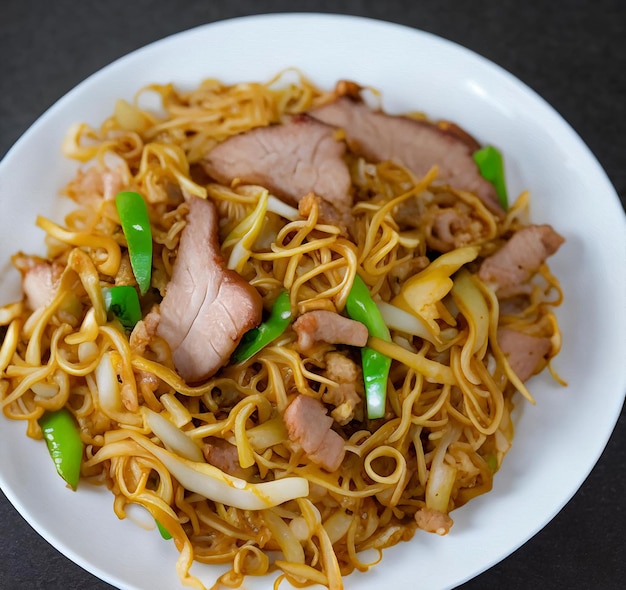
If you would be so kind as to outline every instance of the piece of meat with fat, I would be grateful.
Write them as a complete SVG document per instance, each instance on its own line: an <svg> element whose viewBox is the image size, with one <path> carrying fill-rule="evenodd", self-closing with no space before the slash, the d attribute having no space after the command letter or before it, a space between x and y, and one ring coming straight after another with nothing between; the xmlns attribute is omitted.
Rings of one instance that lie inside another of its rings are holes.
<svg viewBox="0 0 626 590"><path fill-rule="evenodd" d="M345 446L343 438L331 428L334 420L327 415L326 409L320 401L308 395L298 394L285 411L283 417L290 440L300 446L304 452L312 462L331 472L337 470L341 464L345 455Z"/></svg>
<svg viewBox="0 0 626 590"><path fill-rule="evenodd" d="M132 176L125 160L119 155L111 151L105 151L102 157L94 164L90 163L86 168L78 170L76 178L68 184L66 191L69 196L80 203L87 203L94 199L114 200L117 193L130 186L132 182Z"/></svg>
<svg viewBox="0 0 626 590"><path fill-rule="evenodd" d="M533 336L519 331L506 328L500 328L497 332L498 344L507 358L511 368L523 383L536 373L543 368L546 355L550 352L552 346L550 338Z"/></svg>
<svg viewBox="0 0 626 590"><path fill-rule="evenodd" d="M186 225L182 232L177 255L163 301L160 306L160 321L156 333L167 342L172 352L175 367L183 378L191 383L214 375L229 359L244 333L260 323L262 316L262 299L256 290L236 272L227 268L221 256L218 238L218 218L216 208L211 201L193 197L189 200L189 211Z"/></svg>
<svg viewBox="0 0 626 590"><path fill-rule="evenodd" d="M325 355L326 366L324 375L336 384L329 387L322 395L322 401L335 407L330 414L338 424L345 425L355 418L358 410L362 409L363 389L363 381L361 371L357 364L340 352L330 352Z"/></svg>
<svg viewBox="0 0 626 590"><path fill-rule="evenodd" d="M12 259L15 266L20 272L22 276L22 288L28 307L34 311L49 304L54 298L58 291L63 270L63 265L54 262L50 262L36 256L31 256L21 253L17 253Z"/></svg>
<svg viewBox="0 0 626 590"><path fill-rule="evenodd" d="M453 524L453 522L449 515L443 513L437 510L424 507L415 513L414 517L419 528L428 532L432 532L441 535L446 535L450 530Z"/></svg>
<svg viewBox="0 0 626 590"><path fill-rule="evenodd" d="M237 447L226 440L216 437L208 437L204 440L203 451L203 455L208 463L218 468L224 472L235 477L246 479L250 476L252 470L249 468L242 468L239 462Z"/></svg>
<svg viewBox="0 0 626 590"><path fill-rule="evenodd" d="M310 192L299 200L298 205L298 212L302 218L308 218L312 211L313 207L317 207L318 222L337 226L343 234L349 234L353 226L353 220L350 213L351 209L346 207L340 210L328 201L325 200L314 193Z"/></svg>
<svg viewBox="0 0 626 590"><path fill-rule="evenodd" d="M438 166L438 179L454 189L468 191L477 195L491 212L501 217L504 213L493 185L482 177L473 158L474 146L463 138L455 128L443 128L429 121L413 119L405 116L393 115L372 109L362 101L345 96L341 96L332 102L312 110L308 113L316 119L344 130L347 143L352 151L370 161L376 163L389 160L401 164L418 177L423 177L434 165Z"/></svg>
<svg viewBox="0 0 626 590"><path fill-rule="evenodd" d="M427 241L436 249L441 252L448 252L456 248L460 248L475 243L479 242L481 237L482 225L465 212L461 212L453 208L446 208L439 211L434 217L430 226L430 234Z"/></svg>
<svg viewBox="0 0 626 590"><path fill-rule="evenodd" d="M334 128L304 114L290 117L282 123L261 127L230 137L216 146L207 153L202 162L203 167L209 176L224 184L229 184L236 179L244 183L261 185L289 204L296 205L306 195L312 192L329 204L322 212L328 222L338 222L347 226L349 212L352 206L351 181L348 167L343 159L345 144L335 138Z"/></svg>
<svg viewBox="0 0 626 590"><path fill-rule="evenodd" d="M362 347L367 343L368 335L367 327L362 323L328 310L313 310L300 315L293 324L293 328L298 337L298 345L302 351L310 351L319 341L333 344L343 344Z"/></svg>
<svg viewBox="0 0 626 590"><path fill-rule="evenodd" d="M143 319L138 321L135 325L129 337L129 343L132 350L137 354L143 354L155 335L157 331L160 320L160 314L158 306L154 305L150 311L145 315Z"/></svg>
<svg viewBox="0 0 626 590"><path fill-rule="evenodd" d="M550 225L530 225L519 230L496 252L484 260L481 265L478 274L479 278L486 283L494 284L498 290L517 286L528 281L546 259L558 250L564 240Z"/></svg>

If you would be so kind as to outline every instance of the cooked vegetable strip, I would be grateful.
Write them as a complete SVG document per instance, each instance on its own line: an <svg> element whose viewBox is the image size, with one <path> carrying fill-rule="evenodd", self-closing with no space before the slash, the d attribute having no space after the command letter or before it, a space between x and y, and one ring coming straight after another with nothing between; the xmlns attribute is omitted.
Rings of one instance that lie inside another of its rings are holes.
<svg viewBox="0 0 626 590"><path fill-rule="evenodd" d="M78 484L83 454L83 445L75 419L67 409L63 408L57 411L44 413L39 422L43 435L58 473L69 485L72 489L76 490Z"/></svg>
<svg viewBox="0 0 626 590"><path fill-rule="evenodd" d="M268 191L263 191L259 197L258 202L255 208L248 217L244 218L229 234L222 245L224 249L228 248L232 246L232 250L228 262L228 268L241 272L241 271L251 252L254 243L262 230L268 205L269 194Z"/></svg>
<svg viewBox="0 0 626 590"><path fill-rule="evenodd" d="M129 285L121 285L102 289L107 312L109 312L119 319L123 326L128 329L132 329L142 317L141 309L139 300L136 289Z"/></svg>
<svg viewBox="0 0 626 590"><path fill-rule="evenodd" d="M239 363L247 360L281 335L287 329L292 317L289 295L288 291L282 291L274 303L269 317L258 326L245 334L237 348L233 354L233 361Z"/></svg>
<svg viewBox="0 0 626 590"><path fill-rule="evenodd" d="M138 192L125 191L117 194L116 199L116 205L122 227L127 241L131 265L142 296L145 294L150 286L152 267L152 232L146 204L144 199Z"/></svg>
<svg viewBox="0 0 626 590"><path fill-rule="evenodd" d="M481 383L481 379L475 373L471 366L471 360L476 355L479 359L483 358L487 348L489 331L489 321L490 317L486 302L470 273L463 268L456 274L451 293L453 298L460 310L464 315L468 324L468 338L462 349L461 356L464 373L469 381L475 384Z"/></svg>
<svg viewBox="0 0 626 590"><path fill-rule="evenodd" d="M172 536L162 524L157 520L155 520L157 527L157 528L163 539L168 540L172 539Z"/></svg>
<svg viewBox="0 0 626 590"><path fill-rule="evenodd" d="M389 342L383 339L375 337L371 337L368 341L368 346L384 355L403 363L405 365L413 368L420 373L429 381L434 383L449 384L456 384L451 370L448 366L438 363L419 354L414 353L393 342Z"/></svg>
<svg viewBox="0 0 626 590"><path fill-rule="evenodd" d="M368 418L373 419L384 417L388 375L391 364L391 359L385 355L367 346L361 349L362 365ZM389 330L386 325L380 311L371 296L368 287L359 275L355 275L354 281L346 302L346 311L351 318L364 324L368 329L369 335L387 341L391 340Z"/></svg>
<svg viewBox="0 0 626 590"><path fill-rule="evenodd" d="M478 256L479 248L474 246L466 246L441 255L423 270L405 281L399 294L392 300L392 304L414 314L426 324L435 342L440 341L440 325L438 321L446 311L441 302L454 286L450 276L465 264L474 260Z"/></svg>
<svg viewBox="0 0 626 590"><path fill-rule="evenodd" d="M497 194L499 203L505 211L508 210L508 197L505 177L503 156L499 150L492 146L487 146L473 153L473 158L477 165L482 176L487 180L493 184Z"/></svg>
<svg viewBox="0 0 626 590"><path fill-rule="evenodd" d="M130 436L145 449L155 456L186 489L200 494L207 498L227 505L246 510L259 510L273 507L293 499L307 496L309 492L308 481L301 477L287 477L257 484L251 483L236 477L229 476L221 470L211 465L181 458L167 450L156 445L143 436L129 432Z"/></svg>
<svg viewBox="0 0 626 590"><path fill-rule="evenodd" d="M174 425L164 416L144 407L143 411L147 424L155 435L159 437L167 449L183 458L197 462L203 462L204 460L201 450L197 444L181 430Z"/></svg>

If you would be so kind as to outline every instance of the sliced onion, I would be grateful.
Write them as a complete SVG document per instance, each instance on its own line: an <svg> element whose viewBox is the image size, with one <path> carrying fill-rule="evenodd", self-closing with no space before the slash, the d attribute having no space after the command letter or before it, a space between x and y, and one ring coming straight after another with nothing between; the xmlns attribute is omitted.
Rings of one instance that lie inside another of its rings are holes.
<svg viewBox="0 0 626 590"><path fill-rule="evenodd" d="M165 393L158 399L162 404L169 414L170 418L174 425L180 428L192 421L192 416L184 405L173 394Z"/></svg>
<svg viewBox="0 0 626 590"><path fill-rule="evenodd" d="M104 410L118 412L122 410L122 403L117 376L112 363L109 352L103 354L95 370L95 375L99 399L100 404Z"/></svg>
<svg viewBox="0 0 626 590"><path fill-rule="evenodd" d="M273 507L294 499L307 496L309 492L308 480L301 477L287 477L273 481L256 484L249 483L242 479L230 476L219 469L209 464L196 462L183 459L169 451L156 445L143 436L132 433L131 437L163 463L177 481L187 489L214 501L230 506L246 510L258 510Z"/></svg>
<svg viewBox="0 0 626 590"><path fill-rule="evenodd" d="M437 343L433 335L428 329L425 323L415 315L389 303L382 301L377 301L376 304L380 311L386 325L390 328L404 333L413 335L434 343Z"/></svg>
<svg viewBox="0 0 626 590"><path fill-rule="evenodd" d="M338 510L331 515L323 524L323 526L332 544L333 544L340 540L348 531L355 517L347 514L344 510Z"/></svg>
<svg viewBox="0 0 626 590"><path fill-rule="evenodd" d="M291 529L279 515L268 509L264 514L264 522L271 532L273 539L280 547L286 561L293 563L304 563L305 559L303 547Z"/></svg>
<svg viewBox="0 0 626 590"><path fill-rule="evenodd" d="M432 460L425 491L425 498L427 508L439 511L444 514L448 513L449 500L456 478L457 468L445 463L445 458L448 448L458 437L460 432L460 428L457 424L448 428L439 441Z"/></svg>
<svg viewBox="0 0 626 590"><path fill-rule="evenodd" d="M284 442L288 437L287 431L283 419L279 416L266 421L259 425L247 430L248 439L253 448L257 451L263 451L268 448L277 444Z"/></svg>
<svg viewBox="0 0 626 590"><path fill-rule="evenodd" d="M155 520L147 509L139 503L130 503L123 509L127 518L145 530L153 530L156 526Z"/></svg>
<svg viewBox="0 0 626 590"><path fill-rule="evenodd" d="M273 195L270 194L268 199L267 210L272 212L282 217L291 221L295 221L301 217L297 209L287 204Z"/></svg>
<svg viewBox="0 0 626 590"><path fill-rule="evenodd" d="M164 416L144 407L143 410L148 425L152 431L163 443L172 452L182 457L191 461L204 462L204 458L201 450L197 444Z"/></svg>

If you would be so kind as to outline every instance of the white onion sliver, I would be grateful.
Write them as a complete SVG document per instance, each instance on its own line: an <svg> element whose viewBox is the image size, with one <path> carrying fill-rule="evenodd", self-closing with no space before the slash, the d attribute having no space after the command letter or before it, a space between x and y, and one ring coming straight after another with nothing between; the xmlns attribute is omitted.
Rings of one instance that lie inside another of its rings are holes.
<svg viewBox="0 0 626 590"><path fill-rule="evenodd" d="M433 336L424 323L412 314L404 310L386 302L378 301L376 303L386 324L390 329L394 329L404 333L414 335L431 342L435 342Z"/></svg>
<svg viewBox="0 0 626 590"><path fill-rule="evenodd" d="M290 477L258 484L253 484L226 474L219 469L206 463L199 463L180 458L167 450L152 443L143 437L137 437L136 441L159 459L175 478L188 490L225 505L246 510L258 510L273 507L293 499L308 496L309 490L308 480L301 477Z"/></svg>
<svg viewBox="0 0 626 590"><path fill-rule="evenodd" d="M301 217L297 209L285 203L273 195L270 194L268 199L267 210L272 212L282 217L291 221L295 221Z"/></svg>
<svg viewBox="0 0 626 590"><path fill-rule="evenodd" d="M131 521L145 530L153 530L156 526L155 520L147 509L142 505L135 503L129 503L124 509L126 517Z"/></svg>
<svg viewBox="0 0 626 590"><path fill-rule="evenodd" d="M120 411L122 408L122 403L117 376L110 357L110 353L103 354L95 370L95 375L100 405L106 410L113 411Z"/></svg>
<svg viewBox="0 0 626 590"><path fill-rule="evenodd" d="M143 411L149 426L153 432L163 443L169 450L178 455L191 461L204 462L204 458L201 450L195 442L191 439L182 431L163 416L145 407Z"/></svg>

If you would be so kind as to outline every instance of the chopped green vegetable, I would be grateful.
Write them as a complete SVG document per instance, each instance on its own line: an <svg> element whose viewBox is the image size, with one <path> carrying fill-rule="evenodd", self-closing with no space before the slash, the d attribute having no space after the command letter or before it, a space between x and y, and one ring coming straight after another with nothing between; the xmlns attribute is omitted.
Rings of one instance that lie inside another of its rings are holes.
<svg viewBox="0 0 626 590"><path fill-rule="evenodd" d="M114 314L120 321L125 328L132 329L135 325L142 317L141 309L138 295L136 289L132 286L120 286L122 285L108 288L103 288L103 293L107 312Z"/></svg>
<svg viewBox="0 0 626 590"><path fill-rule="evenodd" d="M167 530L159 521L155 519L156 524L159 531L163 539L167 540L172 539L172 536Z"/></svg>
<svg viewBox="0 0 626 590"><path fill-rule="evenodd" d="M371 419L384 417L388 375L391 363L390 358L368 347L364 347L361 351L363 376L365 388L367 416ZM351 318L364 324L368 329L370 336L374 336L387 341L391 341L389 330L375 302L371 297L368 287L360 277L356 275L346 302L346 311Z"/></svg>
<svg viewBox="0 0 626 590"><path fill-rule="evenodd" d="M116 194L116 205L123 231L127 241L130 261L141 295L145 294L150 286L152 265L152 239L151 228L146 204L142 196L138 193L130 191L126 191Z"/></svg>
<svg viewBox="0 0 626 590"><path fill-rule="evenodd" d="M473 153L473 158L477 165L482 176L494 185L498 198L499 203L505 211L508 209L508 198L505 178L503 157L500 151L496 148L492 146L487 146Z"/></svg>
<svg viewBox="0 0 626 590"><path fill-rule="evenodd" d="M233 354L233 362L238 363L247 360L259 351L277 338L287 329L292 317L290 300L288 291L282 291L276 300L273 306L268 319L255 328L245 333Z"/></svg>
<svg viewBox="0 0 626 590"><path fill-rule="evenodd" d="M487 455L484 458L491 472L494 473L498 471L498 461L497 457L495 453L491 453Z"/></svg>
<svg viewBox="0 0 626 590"><path fill-rule="evenodd" d="M83 453L83 445L77 423L71 413L67 409L63 408L57 411L44 413L39 422L51 456L54 462L59 475L75 490L78 484Z"/></svg>

